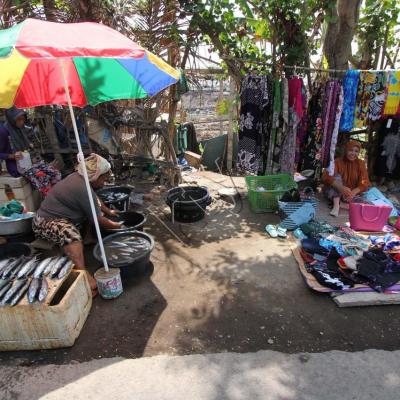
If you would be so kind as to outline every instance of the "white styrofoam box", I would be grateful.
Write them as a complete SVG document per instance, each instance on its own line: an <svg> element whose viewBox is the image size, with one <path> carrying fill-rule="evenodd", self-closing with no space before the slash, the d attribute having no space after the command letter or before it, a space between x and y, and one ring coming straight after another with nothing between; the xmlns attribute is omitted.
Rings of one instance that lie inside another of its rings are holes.
<svg viewBox="0 0 400 400"><path fill-rule="evenodd" d="M17 178L7 175L1 175L0 178L0 189L4 189L6 184L7 185L8 185L12 188L22 188L27 185L30 185L28 181L28 180L23 177L17 177Z"/></svg>
<svg viewBox="0 0 400 400"><path fill-rule="evenodd" d="M11 188L11 189L13 193L16 200L24 200L31 196L33 192L32 188L30 184L27 184L22 187L16 188L17 187ZM0 201L8 201L8 198L6 194L5 188L0 188Z"/></svg>

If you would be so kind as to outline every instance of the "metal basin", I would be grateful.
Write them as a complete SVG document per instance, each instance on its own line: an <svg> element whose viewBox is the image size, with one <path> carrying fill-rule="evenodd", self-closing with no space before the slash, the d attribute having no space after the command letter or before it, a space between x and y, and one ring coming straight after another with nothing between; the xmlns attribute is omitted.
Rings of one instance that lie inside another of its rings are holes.
<svg viewBox="0 0 400 400"><path fill-rule="evenodd" d="M10 220L0 220L0 236L5 236L22 234L26 234L32 232L32 221L35 214L34 212L28 212L29 217L21 218Z"/></svg>

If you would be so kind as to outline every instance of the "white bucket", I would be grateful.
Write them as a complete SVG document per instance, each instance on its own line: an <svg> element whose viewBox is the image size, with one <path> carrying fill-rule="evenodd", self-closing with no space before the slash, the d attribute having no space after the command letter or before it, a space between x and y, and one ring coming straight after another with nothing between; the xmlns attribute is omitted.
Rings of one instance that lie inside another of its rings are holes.
<svg viewBox="0 0 400 400"><path fill-rule="evenodd" d="M103 268L101 268L95 272L94 277L95 277L99 293L103 299L112 299L116 298L123 292L122 283L120 275L120 268L110 268L108 272Z"/></svg>

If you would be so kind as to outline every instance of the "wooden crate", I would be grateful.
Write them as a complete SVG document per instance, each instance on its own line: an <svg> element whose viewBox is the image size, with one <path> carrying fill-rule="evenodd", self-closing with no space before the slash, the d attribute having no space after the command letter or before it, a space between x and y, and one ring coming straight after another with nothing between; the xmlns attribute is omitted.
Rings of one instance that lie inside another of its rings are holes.
<svg viewBox="0 0 400 400"><path fill-rule="evenodd" d="M70 274L62 280L53 283L45 303L41 304L28 304L26 297L15 307L6 306L0 309L0 351L49 349L72 346L79 335L89 313L92 303L91 291L85 272L72 270Z"/></svg>

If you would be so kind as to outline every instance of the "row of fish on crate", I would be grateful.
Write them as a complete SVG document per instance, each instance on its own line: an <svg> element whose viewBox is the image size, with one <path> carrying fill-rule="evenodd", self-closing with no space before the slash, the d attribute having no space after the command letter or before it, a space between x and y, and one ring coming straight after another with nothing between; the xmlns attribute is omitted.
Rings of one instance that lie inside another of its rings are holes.
<svg viewBox="0 0 400 400"><path fill-rule="evenodd" d="M49 291L47 276L51 279L62 279L69 273L73 266L73 262L68 257L64 256L50 257L40 261L37 257L29 257L21 256L17 258L10 258L0 261L0 307L7 305L14 306L18 304L27 292L28 303L31 304L37 301L41 303L45 301Z"/></svg>

